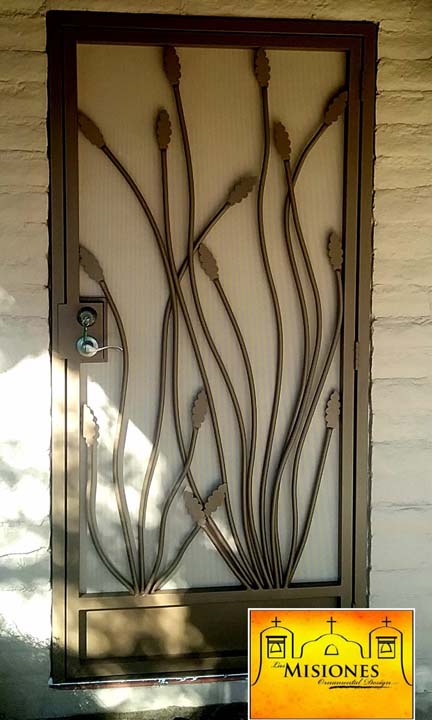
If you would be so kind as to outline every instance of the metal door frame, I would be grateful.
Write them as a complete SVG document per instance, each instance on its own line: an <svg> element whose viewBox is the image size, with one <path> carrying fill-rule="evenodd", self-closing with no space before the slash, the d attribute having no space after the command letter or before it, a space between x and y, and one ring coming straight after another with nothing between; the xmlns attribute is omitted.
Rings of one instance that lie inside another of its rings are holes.
<svg viewBox="0 0 432 720"><path fill-rule="evenodd" d="M352 367L353 377L350 390L344 397L344 413L353 418L352 442L345 448L341 463L347 473L353 475L353 494L344 497L345 512L340 511L340 562L342 582L300 585L283 590L266 590L266 597L276 606L283 601L318 603L330 598L338 606L366 606L367 600L369 490L369 419L370 311L373 155L376 54L376 25L366 22L352 22L151 15L54 11L47 14L49 91L49 147L51 178L50 193L52 377L52 537L53 621L52 670L54 682L59 684L120 675L126 671L121 664L104 660L89 667L80 657L80 633L86 612L99 608L150 607L156 600L151 597L136 596L119 599L116 594L100 596L80 596L78 589L79 527L78 519L77 474L79 459L79 406L77 382L77 362L63 357L60 350L63 327L74 320L79 300L77 114L76 89L76 46L77 42L162 45L264 48L281 47L346 51L351 107L348 117L348 140L345 184L352 188L359 177L358 192L346 197L345 228L356 239L353 258L345 275L345 285L356 286L356 307L345 307L354 342L349 347L344 342L343 365ZM261 605L256 591L191 591L166 595L174 605L186 597L189 603L216 602L232 602L235 594L250 607ZM140 660L125 663L127 676L143 677L146 671ZM162 660L157 675L175 678L181 671L174 667L166 668ZM234 676L245 671L245 658L237 659L229 667ZM210 668L202 673L212 675Z"/></svg>

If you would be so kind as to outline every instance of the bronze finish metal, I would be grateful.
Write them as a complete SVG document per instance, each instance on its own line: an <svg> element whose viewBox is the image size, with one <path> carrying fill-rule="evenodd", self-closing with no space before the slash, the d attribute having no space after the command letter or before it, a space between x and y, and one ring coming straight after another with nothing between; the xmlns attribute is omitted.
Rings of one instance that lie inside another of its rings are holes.
<svg viewBox="0 0 432 720"><path fill-rule="evenodd" d="M56 347L59 355L65 358L73 358L82 363L103 362L107 361L108 355L106 350L102 350L95 356L85 358L78 354L76 346L76 342L79 336L83 335L83 327L79 320L79 314L84 308L88 307L96 313L96 319L91 328L90 334L97 339L100 348L105 347L107 340L107 303L104 297L85 297L81 296L76 304L58 304L57 309L57 325L58 329Z"/></svg>
<svg viewBox="0 0 432 720"><path fill-rule="evenodd" d="M363 344L360 349L363 383L367 381L366 308L368 297L364 282L368 252L357 248L357 205L352 194L360 187L361 214L359 220L363 245L370 243L366 227L370 218L373 63L375 28L369 23L328 23L141 16L132 29L127 16L53 12L48 17L50 60L50 132L51 136L53 308L66 308L61 317L53 312L53 339L57 338L63 321L78 307L77 168L77 125L88 140L101 150L135 196L152 231L165 270L169 291L162 327L159 400L151 456L144 475L138 519L138 547L131 522L122 474L129 359L126 331L104 275L100 259L81 246L80 259L84 270L101 286L102 298L114 317L121 340L123 363L119 409L112 461L112 473L130 576L117 569L99 535L96 507L98 423L90 407L83 405L81 431L87 450L87 475L84 511L93 545L106 569L125 587L125 593L79 595L78 489L77 476L79 440L64 423L65 433L53 446L54 592L54 633L53 671L56 682L95 677L190 673L238 672L245 669L245 609L249 606L338 606L365 601L367 462L359 453L354 481L350 473L354 432L354 404L361 388L356 386L355 367L346 363L357 337L356 302L362 322ZM187 256L177 270L174 259L169 208L168 161L172 127L167 111L160 111L156 123L156 140L160 149L164 226L161 231L140 188L103 137L98 126L76 108L75 46L79 42L107 42L164 45L163 65L174 96L186 165L189 202ZM281 395L284 347L281 310L267 251L263 205L271 142L271 70L265 47L346 50L349 87L334 97L292 169L290 136L281 122L274 126L274 142L282 162L286 180L284 227L288 260L292 270L302 316L304 349L301 381L274 479L269 473ZM260 97L264 140L262 164L258 178L248 176L238 180L200 234L195 232L195 196L193 166L181 93L181 61L173 44L190 46L201 45L251 48ZM216 258L204 242L215 225L229 209L249 196L255 187L259 245L275 318L277 345L274 394L259 487L259 518L254 514L252 476L256 451L257 403L253 372L243 334L222 284ZM299 525L298 504L299 466L305 441L343 330L342 386L344 393L340 493L340 580L335 583L294 584L293 578L308 539L331 438L338 424L341 401L335 389L327 400L322 448L303 527ZM322 303L297 208L295 184L308 155L326 130L347 111L346 137L345 266L344 275L342 242L333 232L328 239L328 256L335 275L337 307L333 333L328 348L322 348ZM230 484L210 384L180 281L188 274L194 304L204 336L224 380L237 420L241 451L240 478L243 540L237 529L230 498ZM172 402L177 440L184 464L163 506L157 553L152 569L144 566L144 533L149 492L155 470L163 424L168 370L168 334L172 326ZM209 328L200 299L195 270L196 257L213 285L232 327L246 372L251 410L251 426L248 438L236 391ZM163 588L202 529L241 584L231 590L166 592ZM179 371L178 340L180 312L183 317L204 386L192 405L190 437L187 448L180 420L178 392ZM193 456L207 409L214 435L220 466L220 485L204 500L192 475ZM147 617L174 618L174 607L186 608L193 626L204 632L209 644L196 649L186 638L178 658L164 651L164 635L153 635ZM174 499L187 482L183 500L194 524L168 567L163 564L167 516ZM54 361L67 372L53 371L53 392L57 398L66 392L73 398L79 359L61 352L61 344L53 342ZM288 558L282 558L278 514L281 482L288 482L293 523ZM130 619L136 628L129 645L112 643L112 655L101 652L96 639L101 625L127 628ZM220 633L228 602L237 623L228 646ZM357 411L358 447L367 448L367 406ZM235 549L227 542L213 513L225 510ZM362 303L355 299L356 254L362 259ZM299 258L305 269L313 299L312 316L299 273ZM370 96L358 98L361 78ZM366 182L361 181L359 156L366 171ZM67 516L62 500L69 485ZM346 552L354 547L355 568ZM289 478L285 473L289 458L293 460ZM66 466L60 453L68 445ZM66 217L61 202L66 197ZM66 589L64 609L62 588Z"/></svg>

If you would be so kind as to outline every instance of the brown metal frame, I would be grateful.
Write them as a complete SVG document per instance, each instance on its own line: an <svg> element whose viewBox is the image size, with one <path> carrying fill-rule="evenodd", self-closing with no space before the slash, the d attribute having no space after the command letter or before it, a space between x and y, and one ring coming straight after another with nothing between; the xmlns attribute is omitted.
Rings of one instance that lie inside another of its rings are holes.
<svg viewBox="0 0 432 720"><path fill-rule="evenodd" d="M64 324L74 324L79 303L79 266L77 156L76 47L77 42L191 46L338 50L346 52L350 103L346 126L344 234L346 242L342 371L345 379L342 424L344 431L340 512L340 581L333 583L314 583L267 590L224 590L163 592L166 605L199 608L206 604L222 617L229 604L247 625L246 611L247 606L364 606L367 602L369 467L368 393L369 383L369 324L371 255L373 138L376 53L376 25L364 22L331 22L88 13L55 11L47 14L49 67L49 126L51 177L51 300L53 369L52 498L53 545L52 549L53 613L52 673L55 684L121 676L149 678L148 664L142 660L88 662L85 657L85 629L88 617L96 610L116 610L120 612L159 605L154 595L80 595L78 589L79 531L78 507L79 427L79 357L72 352L65 359L63 335ZM200 662L199 675L224 678L246 672L246 656L235 653L216 666L214 657ZM162 658L152 663L152 675L174 678L186 671L184 660ZM198 673L189 663L188 674Z"/></svg>

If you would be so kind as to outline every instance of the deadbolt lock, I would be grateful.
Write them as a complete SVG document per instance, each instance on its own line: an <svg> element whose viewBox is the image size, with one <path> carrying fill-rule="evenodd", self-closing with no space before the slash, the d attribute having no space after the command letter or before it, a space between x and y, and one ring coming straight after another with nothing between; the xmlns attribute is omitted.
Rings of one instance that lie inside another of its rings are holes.
<svg viewBox="0 0 432 720"><path fill-rule="evenodd" d="M93 325L96 321L97 317L97 313L95 309L90 307L82 307L78 313L78 320L80 324L81 324L83 328L87 328Z"/></svg>
<svg viewBox="0 0 432 720"><path fill-rule="evenodd" d="M119 346L104 345L100 346L98 340L94 337L88 334L88 328L95 324L97 317L97 313L95 309L91 307L84 307L79 310L77 318L83 329L83 334L76 340L76 348L81 357L87 358L91 358L99 353L109 349L123 351L123 348Z"/></svg>

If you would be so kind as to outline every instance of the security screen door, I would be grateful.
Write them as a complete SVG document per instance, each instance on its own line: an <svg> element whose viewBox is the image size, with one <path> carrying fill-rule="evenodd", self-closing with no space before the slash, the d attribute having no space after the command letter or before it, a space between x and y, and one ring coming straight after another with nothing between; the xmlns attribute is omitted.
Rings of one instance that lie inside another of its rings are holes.
<svg viewBox="0 0 432 720"><path fill-rule="evenodd" d="M56 682L127 676L144 678L242 674L245 669L247 607L340 607L366 601L367 336L374 30L369 24L354 24L55 13L49 15L52 208L54 678Z"/></svg>

